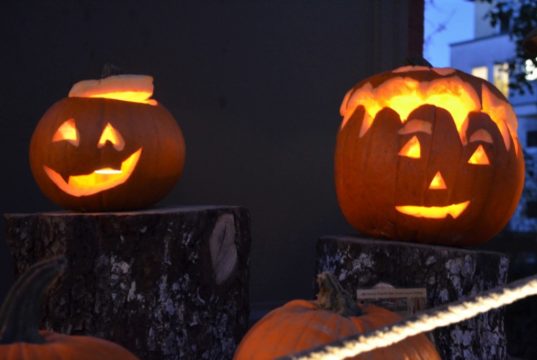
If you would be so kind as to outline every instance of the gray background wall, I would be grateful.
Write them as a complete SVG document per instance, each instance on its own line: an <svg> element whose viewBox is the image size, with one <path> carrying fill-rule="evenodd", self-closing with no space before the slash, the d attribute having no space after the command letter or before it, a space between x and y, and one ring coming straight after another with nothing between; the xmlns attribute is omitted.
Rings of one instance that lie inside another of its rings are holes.
<svg viewBox="0 0 537 360"><path fill-rule="evenodd" d="M155 81L155 97L174 114L184 133L187 145L187 161L183 177L174 190L159 206L195 204L241 204L251 210L253 235L251 292L253 303L277 302L296 297L311 297L314 245L319 235L354 232L345 222L337 206L332 177L332 160L336 134L340 121L338 109L346 90L359 80L373 73L400 65L409 52L420 50L423 0L315 0L145 1L35 1L3 2L0 17L2 40L0 102L0 152L3 164L0 191L0 212L35 212L58 209L41 195L31 176L27 160L29 140L39 118L52 103L66 95L74 81L99 77L104 63L112 63L131 73L153 74ZM0 237L0 297L12 280L10 259L4 241L3 222Z"/></svg>

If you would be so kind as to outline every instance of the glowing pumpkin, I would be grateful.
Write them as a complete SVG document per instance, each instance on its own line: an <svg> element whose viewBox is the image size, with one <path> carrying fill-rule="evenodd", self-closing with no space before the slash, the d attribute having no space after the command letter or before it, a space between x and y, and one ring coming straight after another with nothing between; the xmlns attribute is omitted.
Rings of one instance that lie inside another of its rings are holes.
<svg viewBox="0 0 537 360"><path fill-rule="evenodd" d="M371 77L353 87L346 95L341 106L343 121L338 133L335 155L335 183L339 205L348 222L361 232L368 235L399 240L452 245L476 245L487 241L504 227L513 213L521 195L524 178L524 161L517 135L517 119L510 104L500 92L488 82L456 70L447 68L438 69L420 66L407 66Z"/></svg>
<svg viewBox="0 0 537 360"><path fill-rule="evenodd" d="M357 306L348 292L344 290L333 275L329 273L320 273L317 279L320 290L316 301L298 300L293 300L269 313L255 324L244 337L238 347L234 356L234 360L269 360L311 349L350 336L361 334L396 322L401 319L398 315L390 311L374 305L363 305ZM387 347L374 350L352 358L358 360L404 360L437 360L441 359L434 346L423 333L406 339Z"/></svg>
<svg viewBox="0 0 537 360"><path fill-rule="evenodd" d="M86 80L74 85L68 97L54 104L42 117L33 134L30 147L30 162L33 175L42 192L54 202L65 208L88 211L125 210L147 207L159 200L170 191L180 176L184 165L185 147L182 133L172 115L161 105L151 98L153 90L152 77L136 75L118 75L99 80Z"/></svg>

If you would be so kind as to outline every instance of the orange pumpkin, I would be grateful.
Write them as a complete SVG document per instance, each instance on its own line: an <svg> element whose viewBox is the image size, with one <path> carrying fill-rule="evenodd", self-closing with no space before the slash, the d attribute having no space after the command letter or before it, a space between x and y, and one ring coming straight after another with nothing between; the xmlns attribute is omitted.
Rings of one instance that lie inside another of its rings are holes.
<svg viewBox="0 0 537 360"><path fill-rule="evenodd" d="M170 191L182 173L185 155L185 147L182 133L172 115L161 105L151 98L153 86L151 77L138 75L118 75L99 80L87 80L75 84L68 97L57 102L43 115L33 134L30 147L30 164L34 178L44 194L54 202L64 208L87 211L128 210L146 207L158 201Z"/></svg>
<svg viewBox="0 0 537 360"><path fill-rule="evenodd" d="M502 93L485 80L448 68L439 69L420 66L407 66L371 77L359 83L348 92L341 106L343 121L338 133L335 154L335 183L339 205L347 221L360 232L372 236L397 240L450 245L478 245L490 239L506 225L513 213L521 196L524 179L524 163L522 151L517 136L517 119L511 106Z"/></svg>
<svg viewBox="0 0 537 360"><path fill-rule="evenodd" d="M65 266L65 258L57 257L36 264L20 277L11 289L0 311L0 359L5 360L101 360L106 359L129 360L139 359L121 346L99 338L84 336L71 336L59 334L49 331L38 331L40 305L38 300L42 297L43 292Z"/></svg>
<svg viewBox="0 0 537 360"><path fill-rule="evenodd" d="M252 327L242 340L234 356L234 360L267 360L289 355L329 343L348 336L357 335L399 321L400 317L392 312L382 308L372 305L358 307L348 293L344 291L333 275L329 273L322 273L318 275L319 292L317 301L294 300L270 312ZM434 346L425 335L421 334L409 338L385 348L376 349L358 356L353 359L384 360L419 360L423 359L434 360L441 359Z"/></svg>

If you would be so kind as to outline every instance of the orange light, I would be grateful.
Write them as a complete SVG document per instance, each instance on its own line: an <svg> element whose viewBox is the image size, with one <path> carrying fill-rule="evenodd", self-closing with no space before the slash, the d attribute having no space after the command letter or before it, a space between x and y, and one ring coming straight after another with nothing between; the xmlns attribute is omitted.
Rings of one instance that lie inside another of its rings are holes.
<svg viewBox="0 0 537 360"><path fill-rule="evenodd" d="M416 119L414 119L409 121L405 124L403 128L398 131L398 134L402 135L421 132L431 135L432 133L432 123L427 121Z"/></svg>
<svg viewBox="0 0 537 360"><path fill-rule="evenodd" d="M94 173L97 174L111 175L112 174L120 174L123 172L119 169L107 168L100 168L102 169L95 170Z"/></svg>
<svg viewBox="0 0 537 360"><path fill-rule="evenodd" d="M469 141L470 143L479 141L487 143L493 144L493 140L492 137L489 132L483 129L479 129L470 136Z"/></svg>
<svg viewBox="0 0 537 360"><path fill-rule="evenodd" d="M149 98L153 95L153 77L145 75L117 75L97 80L85 80L74 84L69 93L69 97L99 98L103 98L147 104L152 105L157 105L157 101Z"/></svg>
<svg viewBox="0 0 537 360"><path fill-rule="evenodd" d="M423 206L415 206L411 205L395 206L396 210L404 214L415 217L422 218L437 219L441 219L445 218L449 215L455 219L460 216L462 212L466 209L470 202L471 201L464 201L466 202L458 203L446 206L433 206L429 207Z"/></svg>
<svg viewBox="0 0 537 360"><path fill-rule="evenodd" d="M75 120L73 118L69 118L69 119L62 123L58 129L57 129L52 138L52 142L67 141L71 143L76 146L80 145L79 144L79 137L78 132L76 128Z"/></svg>
<svg viewBox="0 0 537 360"><path fill-rule="evenodd" d="M108 122L102 133L98 143L98 148L101 148L105 146L106 142L110 142L116 150L120 151L124 149L125 144L124 140L120 133Z"/></svg>
<svg viewBox="0 0 537 360"><path fill-rule="evenodd" d="M482 145L479 145L477 149L474 152L468 161L469 164L478 165L489 165L490 163L489 159Z"/></svg>
<svg viewBox="0 0 537 360"><path fill-rule="evenodd" d="M429 186L429 189L434 190L442 190L447 189L447 187L443 178L440 172L438 171L433 178Z"/></svg>
<svg viewBox="0 0 537 360"><path fill-rule="evenodd" d="M509 149L511 141L509 134L515 139L517 138L517 125L518 125L515 113L510 105L489 90L488 87L483 85L482 88L482 100L483 112L487 113L490 117L497 125L501 133L507 149ZM518 155L519 151L518 147L514 145L516 154Z"/></svg>
<svg viewBox="0 0 537 360"><path fill-rule="evenodd" d="M156 105L157 101L153 99L148 98L153 95L151 93L139 91L118 91L116 92L109 92L101 93L97 92L92 94L89 94L85 97L96 98L103 98L119 100L132 102L143 103L151 105Z"/></svg>
<svg viewBox="0 0 537 360"><path fill-rule="evenodd" d="M357 106L363 105L367 115L359 135L364 136L378 112L384 108L390 108L398 113L402 122L406 122L410 113L421 105L430 104L448 110L452 116L459 134L469 112L482 110L478 95L471 86L456 77L444 78L427 82L421 82L407 77L397 77L389 80L374 89L369 82L353 92L347 103L342 105L341 111L344 116L343 126Z"/></svg>
<svg viewBox="0 0 537 360"><path fill-rule="evenodd" d="M346 95L340 109L343 119L341 127L343 128L358 106L363 106L365 110L359 136L362 137L370 128L378 112L385 108L390 108L399 114L401 122L405 123L410 113L422 105L428 104L447 110L451 115L463 144L467 144L466 133L467 120L469 112L483 112L488 114L501 132L507 151L510 147L511 137L517 138L517 123L515 114L510 104L489 90L487 86L482 86L481 94L477 93L474 88L455 75L430 81L418 81L408 77L393 77L374 88L369 81L357 89L351 89ZM518 153L518 147L514 149Z"/></svg>
<svg viewBox="0 0 537 360"><path fill-rule="evenodd" d="M95 194L115 187L127 181L136 167L142 151L141 147L121 163L121 169L116 169L106 168L98 169L91 173L83 175L69 176L67 183L59 173L44 165L44 169L50 179L63 191L68 194L76 197L87 196Z"/></svg>
<svg viewBox="0 0 537 360"><path fill-rule="evenodd" d="M421 147L418 139L417 136L413 136L403 147L400 151L398 155L413 158L420 158L421 154Z"/></svg>

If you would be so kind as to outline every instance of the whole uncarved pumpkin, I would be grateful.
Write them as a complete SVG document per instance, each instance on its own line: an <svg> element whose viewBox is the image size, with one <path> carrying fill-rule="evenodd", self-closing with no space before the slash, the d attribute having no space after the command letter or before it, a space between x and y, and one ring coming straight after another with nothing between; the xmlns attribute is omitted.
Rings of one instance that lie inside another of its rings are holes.
<svg viewBox="0 0 537 360"><path fill-rule="evenodd" d="M499 90L486 81L454 69L407 66L370 77L354 86L346 95L341 105L342 123L338 133L335 154L335 181L338 203L347 221L356 229L366 235L403 241L462 246L477 245L488 241L506 225L515 210L521 195L524 181L524 159L517 135L517 120L511 105Z"/></svg>
<svg viewBox="0 0 537 360"><path fill-rule="evenodd" d="M357 307L348 294L342 288L333 275L327 273L323 273L318 276L320 290L317 301L293 300L269 313L254 325L242 340L234 356L234 360L258 360L273 359L306 350L338 340L348 336L361 334L393 323L401 319L397 314L377 306L371 305ZM385 348L381 348L358 356L353 359L372 360L441 360L434 346L425 335L421 334L409 338Z"/></svg>
<svg viewBox="0 0 537 360"><path fill-rule="evenodd" d="M70 336L47 331L38 331L39 315L39 301L45 288L56 278L65 265L65 258L57 257L36 264L20 277L12 288L0 311L0 360L102 360L106 359L123 360L138 360L138 358L121 346L106 340L88 336Z"/></svg>

